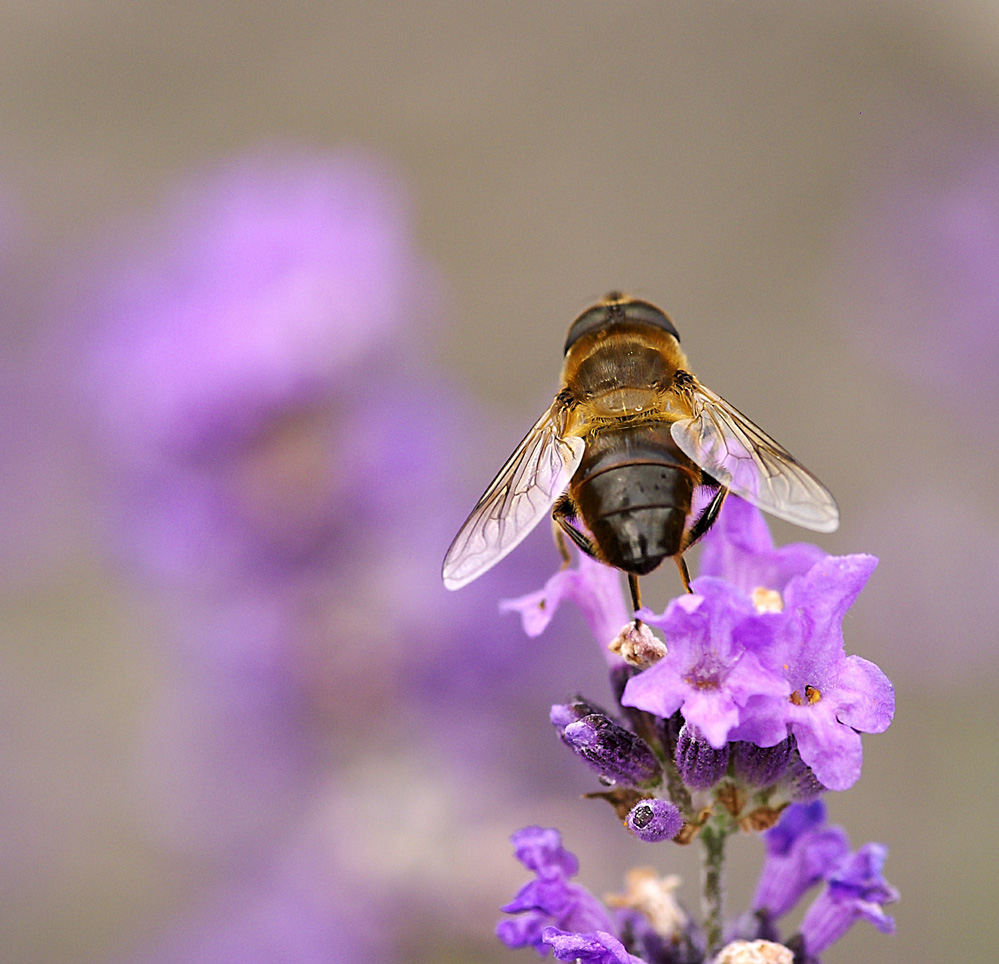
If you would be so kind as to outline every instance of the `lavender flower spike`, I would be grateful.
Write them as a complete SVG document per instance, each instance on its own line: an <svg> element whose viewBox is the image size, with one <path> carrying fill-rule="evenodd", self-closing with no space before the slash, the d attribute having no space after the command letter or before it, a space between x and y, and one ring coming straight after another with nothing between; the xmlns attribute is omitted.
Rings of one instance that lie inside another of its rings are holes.
<svg viewBox="0 0 999 964"><path fill-rule="evenodd" d="M868 843L854 853L843 858L828 879L828 887L815 901L806 913L801 925L801 932L807 953L813 956L818 955L845 934L856 920L867 919L882 933L890 934L895 932L895 920L883 912L883 905L898 900L898 891L885 881L881 873L888 851L884 844Z"/></svg>

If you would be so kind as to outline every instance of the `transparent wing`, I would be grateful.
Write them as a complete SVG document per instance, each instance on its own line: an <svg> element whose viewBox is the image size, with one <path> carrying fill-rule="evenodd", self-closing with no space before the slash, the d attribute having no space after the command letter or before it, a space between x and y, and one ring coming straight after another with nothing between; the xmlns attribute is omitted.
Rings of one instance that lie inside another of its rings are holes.
<svg viewBox="0 0 999 964"><path fill-rule="evenodd" d="M815 531L830 532L838 528L839 512L833 497L817 478L803 466L785 449L723 399L691 378L681 390L690 405L691 417L678 420L671 425L672 437L684 454L729 490L777 517Z"/></svg>
<svg viewBox="0 0 999 964"><path fill-rule="evenodd" d="M560 436L566 415L563 404L557 401L535 425L513 453L479 501L455 537L444 560L442 574L446 589L458 589L472 581L497 563L519 544L550 511L554 503L565 490L582 457L585 445L581 438Z"/></svg>

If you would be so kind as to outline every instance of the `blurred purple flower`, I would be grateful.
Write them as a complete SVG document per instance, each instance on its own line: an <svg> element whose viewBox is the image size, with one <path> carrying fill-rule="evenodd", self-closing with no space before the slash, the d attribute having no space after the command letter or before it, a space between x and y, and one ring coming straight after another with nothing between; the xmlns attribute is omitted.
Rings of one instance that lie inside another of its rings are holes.
<svg viewBox="0 0 999 964"><path fill-rule="evenodd" d="M989 137L976 145L963 136L928 149L920 144L918 168L870 192L843 233L836 289L841 301L840 314L866 349L875 352L880 360L932 392L934 398L948 399L957 405L963 420L977 409L993 413L999 405L999 379L995 362L999 354L999 141ZM976 406L965 405L970 389L975 391Z"/></svg>
<svg viewBox="0 0 999 964"><path fill-rule="evenodd" d="M335 540L347 545L360 517L369 520L403 491L396 471L415 481L428 470L431 450L444 442L435 423L401 418L396 397L404 385L409 406L420 411L419 395L435 389L402 378L416 369L407 360L430 308L435 279L410 242L408 213L400 186L374 162L347 156L323 158L258 156L230 165L173 201L163 236L151 241L94 296L95 345L86 379L100 417L101 436L118 470L125 521L122 531L149 569L199 580L287 565L324 551Z"/></svg>
<svg viewBox="0 0 999 964"><path fill-rule="evenodd" d="M360 895L352 892L318 853L282 852L278 859L252 871L209 897L202 908L175 924L171 932L157 940L155 950L132 958L133 964L270 964L279 960L299 964L364 964L387 960L388 944L384 928L375 926L373 913L360 907Z"/></svg>
<svg viewBox="0 0 999 964"><path fill-rule="evenodd" d="M364 762L400 753L463 769L496 767L505 792L553 781L555 746L536 752L525 729L552 697L542 686L567 686L571 668L554 646L533 662L523 657L530 644L514 624L494 618L498 579L511 595L542 573L529 550L518 570L485 578L456 597L440 584L439 565L459 505L472 493L461 490L460 440L480 437L485 419L427 361L426 336L437 280L412 243L403 192L380 165L353 157L252 157L227 166L172 200L155 240L147 239L91 293L84 379L95 418L117 553L144 582L170 658L142 749L155 838L215 864L215 870L258 863L336 787L362 807ZM340 865L353 861L392 883L371 898L397 910L406 900L446 902L446 894L427 895L423 869L399 870L388 855L366 853L356 834L344 834ZM207 927L204 947L231 946ZM351 914L338 912L327 918L352 927ZM261 925L237 920L233 933Z"/></svg>

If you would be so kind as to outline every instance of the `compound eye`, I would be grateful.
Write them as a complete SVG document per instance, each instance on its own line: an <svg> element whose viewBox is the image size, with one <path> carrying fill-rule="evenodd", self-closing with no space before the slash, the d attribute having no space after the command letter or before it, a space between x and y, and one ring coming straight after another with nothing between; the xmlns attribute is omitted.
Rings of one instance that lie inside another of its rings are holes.
<svg viewBox="0 0 999 964"><path fill-rule="evenodd" d="M667 332L679 341L679 335L668 316L661 309L649 302L631 299L621 295L609 295L605 300L587 309L574 321L569 330L564 348L564 354L583 336L617 324L628 323L656 327Z"/></svg>
<svg viewBox="0 0 999 964"><path fill-rule="evenodd" d="M608 326L611 322L611 305L600 303L586 310L576 318L569 330L563 351L567 354L571 347L583 336L600 330Z"/></svg>

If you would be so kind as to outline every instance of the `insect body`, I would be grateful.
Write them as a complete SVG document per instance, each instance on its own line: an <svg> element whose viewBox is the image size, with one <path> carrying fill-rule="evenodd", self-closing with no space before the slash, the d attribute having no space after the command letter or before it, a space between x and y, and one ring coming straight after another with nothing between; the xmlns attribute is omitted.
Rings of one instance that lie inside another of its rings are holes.
<svg viewBox="0 0 999 964"><path fill-rule="evenodd" d="M818 531L832 531L838 526L838 509L827 489L782 447L689 373L675 327L665 313L651 304L613 292L577 317L567 334L561 391L500 471L455 537L443 563L445 586L454 590L472 581L509 553L548 513L582 551L627 573L638 605L637 577L652 571L668 556L676 560L686 587L689 581L682 555L712 524L729 490L776 516ZM693 513L696 492L703 507Z"/></svg>

